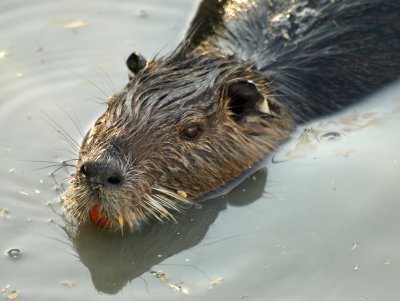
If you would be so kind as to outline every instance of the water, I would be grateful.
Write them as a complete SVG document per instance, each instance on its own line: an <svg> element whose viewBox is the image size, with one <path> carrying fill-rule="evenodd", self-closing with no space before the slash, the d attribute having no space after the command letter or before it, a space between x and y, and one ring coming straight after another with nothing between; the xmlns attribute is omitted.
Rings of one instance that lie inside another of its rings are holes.
<svg viewBox="0 0 400 301"><path fill-rule="evenodd" d="M172 50L180 40L197 3L182 0L166 1L22 1L3 0L0 5L0 183L0 251L0 286L5 296L26 300L173 300L181 299L202 300L393 300L400 296L397 283L400 275L400 245L398 238L400 227L400 154L400 83L372 96L370 100L335 116L316 121L299 129L287 143L250 178L227 195L180 215L178 224L153 225L136 234L120 236L100 232L90 225L78 228L66 224L60 216L56 190L50 172L57 168L41 169L53 163L33 161L52 161L59 162L73 158L74 147L60 136L64 131L80 142L81 135L71 119L77 120L85 131L105 107L101 104L105 97L122 87L128 79L123 60L134 50L147 57ZM66 173L61 171L58 176L65 177Z"/></svg>

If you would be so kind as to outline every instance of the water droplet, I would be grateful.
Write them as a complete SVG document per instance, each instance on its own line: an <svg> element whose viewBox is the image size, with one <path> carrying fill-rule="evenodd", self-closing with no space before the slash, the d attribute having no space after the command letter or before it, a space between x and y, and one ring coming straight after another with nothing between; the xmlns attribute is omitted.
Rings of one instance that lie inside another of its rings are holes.
<svg viewBox="0 0 400 301"><path fill-rule="evenodd" d="M332 142L341 140L344 136L344 135L338 132L330 132L322 134L319 136L319 140L322 142Z"/></svg>
<svg viewBox="0 0 400 301"><path fill-rule="evenodd" d="M8 257L9 256L13 259L18 259L21 255L21 250L14 248L12 250L11 248L8 252L7 250Z"/></svg>

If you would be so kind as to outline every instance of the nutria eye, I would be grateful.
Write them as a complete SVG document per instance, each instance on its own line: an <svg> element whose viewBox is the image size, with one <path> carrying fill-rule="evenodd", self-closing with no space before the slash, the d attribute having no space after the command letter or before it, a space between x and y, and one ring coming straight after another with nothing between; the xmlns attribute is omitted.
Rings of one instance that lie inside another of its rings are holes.
<svg viewBox="0 0 400 301"><path fill-rule="evenodd" d="M202 131L199 125L197 124L191 124L184 128L181 134L184 140L192 140L196 138L200 135Z"/></svg>

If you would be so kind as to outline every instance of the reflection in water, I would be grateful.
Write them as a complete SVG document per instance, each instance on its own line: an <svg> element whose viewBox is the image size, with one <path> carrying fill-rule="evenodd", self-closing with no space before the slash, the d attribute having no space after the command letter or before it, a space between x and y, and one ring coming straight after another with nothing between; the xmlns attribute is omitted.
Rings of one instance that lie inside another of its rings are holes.
<svg viewBox="0 0 400 301"><path fill-rule="evenodd" d="M242 206L249 204L260 198L263 193L267 178L267 172L264 168L257 171L247 178L239 185L226 195L202 203L201 209L191 208L180 214L176 214L176 222L154 223L143 228L140 232L120 234L101 231L91 224L78 225L78 227L68 226L64 229L73 243L74 247L82 262L90 271L93 283L97 290L109 294L115 294L119 291L130 281L140 276L165 259L184 250L191 248L199 244L205 236L210 226L216 219L221 210L226 209L227 205Z"/></svg>

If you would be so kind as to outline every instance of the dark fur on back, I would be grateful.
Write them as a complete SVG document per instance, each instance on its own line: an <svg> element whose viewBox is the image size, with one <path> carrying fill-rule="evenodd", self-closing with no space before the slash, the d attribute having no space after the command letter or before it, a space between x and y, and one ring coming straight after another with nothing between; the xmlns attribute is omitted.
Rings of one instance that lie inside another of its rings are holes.
<svg viewBox="0 0 400 301"><path fill-rule="evenodd" d="M127 61L133 77L124 90L110 97L107 109L88 133L82 145L76 171L72 176L72 183L64 197L64 204L79 220L84 221L90 215L95 222L104 218L102 223L115 230L126 225L134 230L151 217L160 219L173 217L170 211L210 191L218 189L273 151L289 137L296 124L331 112L353 103L399 77L400 73L400 2L389 0L313 0L306 1L275 0L204 0L185 39L172 54L147 61L135 53ZM102 213L93 213L93 207Z"/></svg>
<svg viewBox="0 0 400 301"><path fill-rule="evenodd" d="M203 37L195 30L202 26L194 22L192 32L194 48L201 44L211 52L217 51L253 65L271 81L270 88L279 101L289 106L297 121L303 121L331 112L356 101L399 77L400 71L400 1L386 0L310 0L294 2L290 0L257 0L249 9L226 23L216 21L213 29L208 29L212 36ZM202 4L209 7L212 1ZM225 1L225 5L236 1Z"/></svg>

